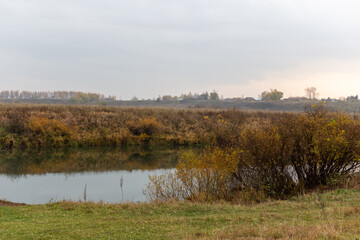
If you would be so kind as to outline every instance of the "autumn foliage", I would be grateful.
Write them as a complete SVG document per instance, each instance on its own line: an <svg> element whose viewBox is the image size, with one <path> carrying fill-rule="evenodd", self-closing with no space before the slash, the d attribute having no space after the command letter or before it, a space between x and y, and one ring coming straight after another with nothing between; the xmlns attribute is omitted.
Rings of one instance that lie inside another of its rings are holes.
<svg viewBox="0 0 360 240"><path fill-rule="evenodd" d="M243 124L247 118L257 113L247 114L239 111L225 110L189 110L108 107L32 105L14 105L0 105L0 148L16 148L20 147L33 148L79 146L108 146L141 145L147 144L158 145L207 145L212 143L227 144L235 138L228 137L232 130Z"/></svg>
<svg viewBox="0 0 360 240"><path fill-rule="evenodd" d="M202 153L196 156L184 156L183 160L179 163L174 173L163 176L152 176L146 192L150 200L165 201L171 199L172 194L166 186L171 185L177 199L204 200L222 199L236 201L239 197L248 195L276 198L285 198L321 186L328 186L341 179L355 173L360 168L360 122L358 116L352 116L341 113L331 113L323 106L311 106L304 114L283 113L279 114L269 114L265 117L254 119L243 124L239 132L233 133L239 135L238 141L232 141L224 147L215 146L207 149ZM160 191L167 188L166 193ZM157 190L152 192L151 188Z"/></svg>

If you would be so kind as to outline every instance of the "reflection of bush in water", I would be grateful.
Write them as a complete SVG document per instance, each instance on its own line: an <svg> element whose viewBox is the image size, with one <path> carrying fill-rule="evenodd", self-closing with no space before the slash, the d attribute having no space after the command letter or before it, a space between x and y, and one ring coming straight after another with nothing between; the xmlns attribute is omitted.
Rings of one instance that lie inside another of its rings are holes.
<svg viewBox="0 0 360 240"><path fill-rule="evenodd" d="M181 152L188 151L186 148L178 149L165 149L115 148L103 147L105 148L63 149L36 151L25 150L7 151L3 151L0 157L0 173L11 174L38 174L50 172L70 172L93 171L128 170L143 170L167 168L173 168L176 164Z"/></svg>

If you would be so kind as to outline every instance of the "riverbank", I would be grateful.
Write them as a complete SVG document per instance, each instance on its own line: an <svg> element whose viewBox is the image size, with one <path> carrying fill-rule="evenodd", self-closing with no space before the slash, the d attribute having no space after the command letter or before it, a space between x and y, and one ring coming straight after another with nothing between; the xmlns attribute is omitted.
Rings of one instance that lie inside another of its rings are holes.
<svg viewBox="0 0 360 240"><path fill-rule="evenodd" d="M240 134L246 126L257 127L266 123L274 124L276 121L301 115L297 113L246 111L242 111L231 109L183 109L161 108L140 108L118 107L46 105L0 104L0 149L6 149L27 148L31 149L77 147L112 146L176 146L239 145L238 140ZM318 107L315 103L310 110L315 111L320 107L329 107L321 103ZM358 122L358 115L342 114L348 117ZM329 119L336 115L332 114Z"/></svg>
<svg viewBox="0 0 360 240"><path fill-rule="evenodd" d="M170 146L191 145L201 145L216 144L219 138L225 138L228 131L235 131L249 119L268 116L264 113L250 112L252 113L231 110L178 109L162 108L130 108L87 106L65 106L10 104L8 105L0 105L0 148L12 149L17 148L50 148L69 147L118 146L141 145L166 145ZM268 113L272 116L277 115Z"/></svg>
<svg viewBox="0 0 360 240"><path fill-rule="evenodd" d="M133 203L126 204L80 203L66 202L52 203L44 205L30 205L13 207L7 206L0 206L0 239L356 239L360 237L360 191L339 189L323 193L315 193L293 198L283 201L270 201L249 206L224 203L207 203L175 202L163 204Z"/></svg>

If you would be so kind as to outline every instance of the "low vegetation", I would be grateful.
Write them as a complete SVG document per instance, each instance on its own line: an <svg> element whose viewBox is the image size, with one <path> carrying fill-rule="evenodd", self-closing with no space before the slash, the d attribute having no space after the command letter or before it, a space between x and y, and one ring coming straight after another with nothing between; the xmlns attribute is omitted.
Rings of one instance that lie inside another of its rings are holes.
<svg viewBox="0 0 360 240"><path fill-rule="evenodd" d="M42 205L16 206L0 206L0 239L7 239L260 239L360 239L360 190L351 190L340 189L324 193L316 193L279 201L269 201L254 205L235 205L223 202L213 203L175 202L162 204L152 203L105 204L61 202Z"/></svg>
<svg viewBox="0 0 360 240"><path fill-rule="evenodd" d="M318 106L314 105L303 114L270 114L245 123L238 132L223 135L229 137L225 140L197 155L184 156L177 166L175 171L159 176L152 176L145 192L149 200L157 201L180 200L184 199L202 201L220 200L235 201L241 201L251 194L253 202L268 198L284 199L311 190L320 186L328 186L352 176L360 168L360 122L357 116L352 116L341 113L331 113L322 105ZM237 138L232 138L235 134Z"/></svg>
<svg viewBox="0 0 360 240"><path fill-rule="evenodd" d="M206 145L227 138L221 134L225 134L244 123L246 119L256 118L257 113L250 113L228 110L185 110L163 109L119 108L75 106L54 106L18 105L0 105L0 147L9 149L18 148L68 147L73 146L113 146L136 145Z"/></svg>

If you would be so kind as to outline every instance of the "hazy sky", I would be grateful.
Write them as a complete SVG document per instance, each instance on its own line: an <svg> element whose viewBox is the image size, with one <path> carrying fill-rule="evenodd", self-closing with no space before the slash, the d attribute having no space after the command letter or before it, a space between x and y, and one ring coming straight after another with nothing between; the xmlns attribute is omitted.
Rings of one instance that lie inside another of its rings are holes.
<svg viewBox="0 0 360 240"><path fill-rule="evenodd" d="M225 97L244 96L257 97L262 91L275 88L284 92L286 96L304 96L304 88L313 86L317 87L321 97L336 97L360 94L360 1L354 0L172 0L0 0L0 89L33 90L76 90L109 94L128 99L135 95L141 98L150 98L166 94L179 95L183 93L209 91L215 89Z"/></svg>

